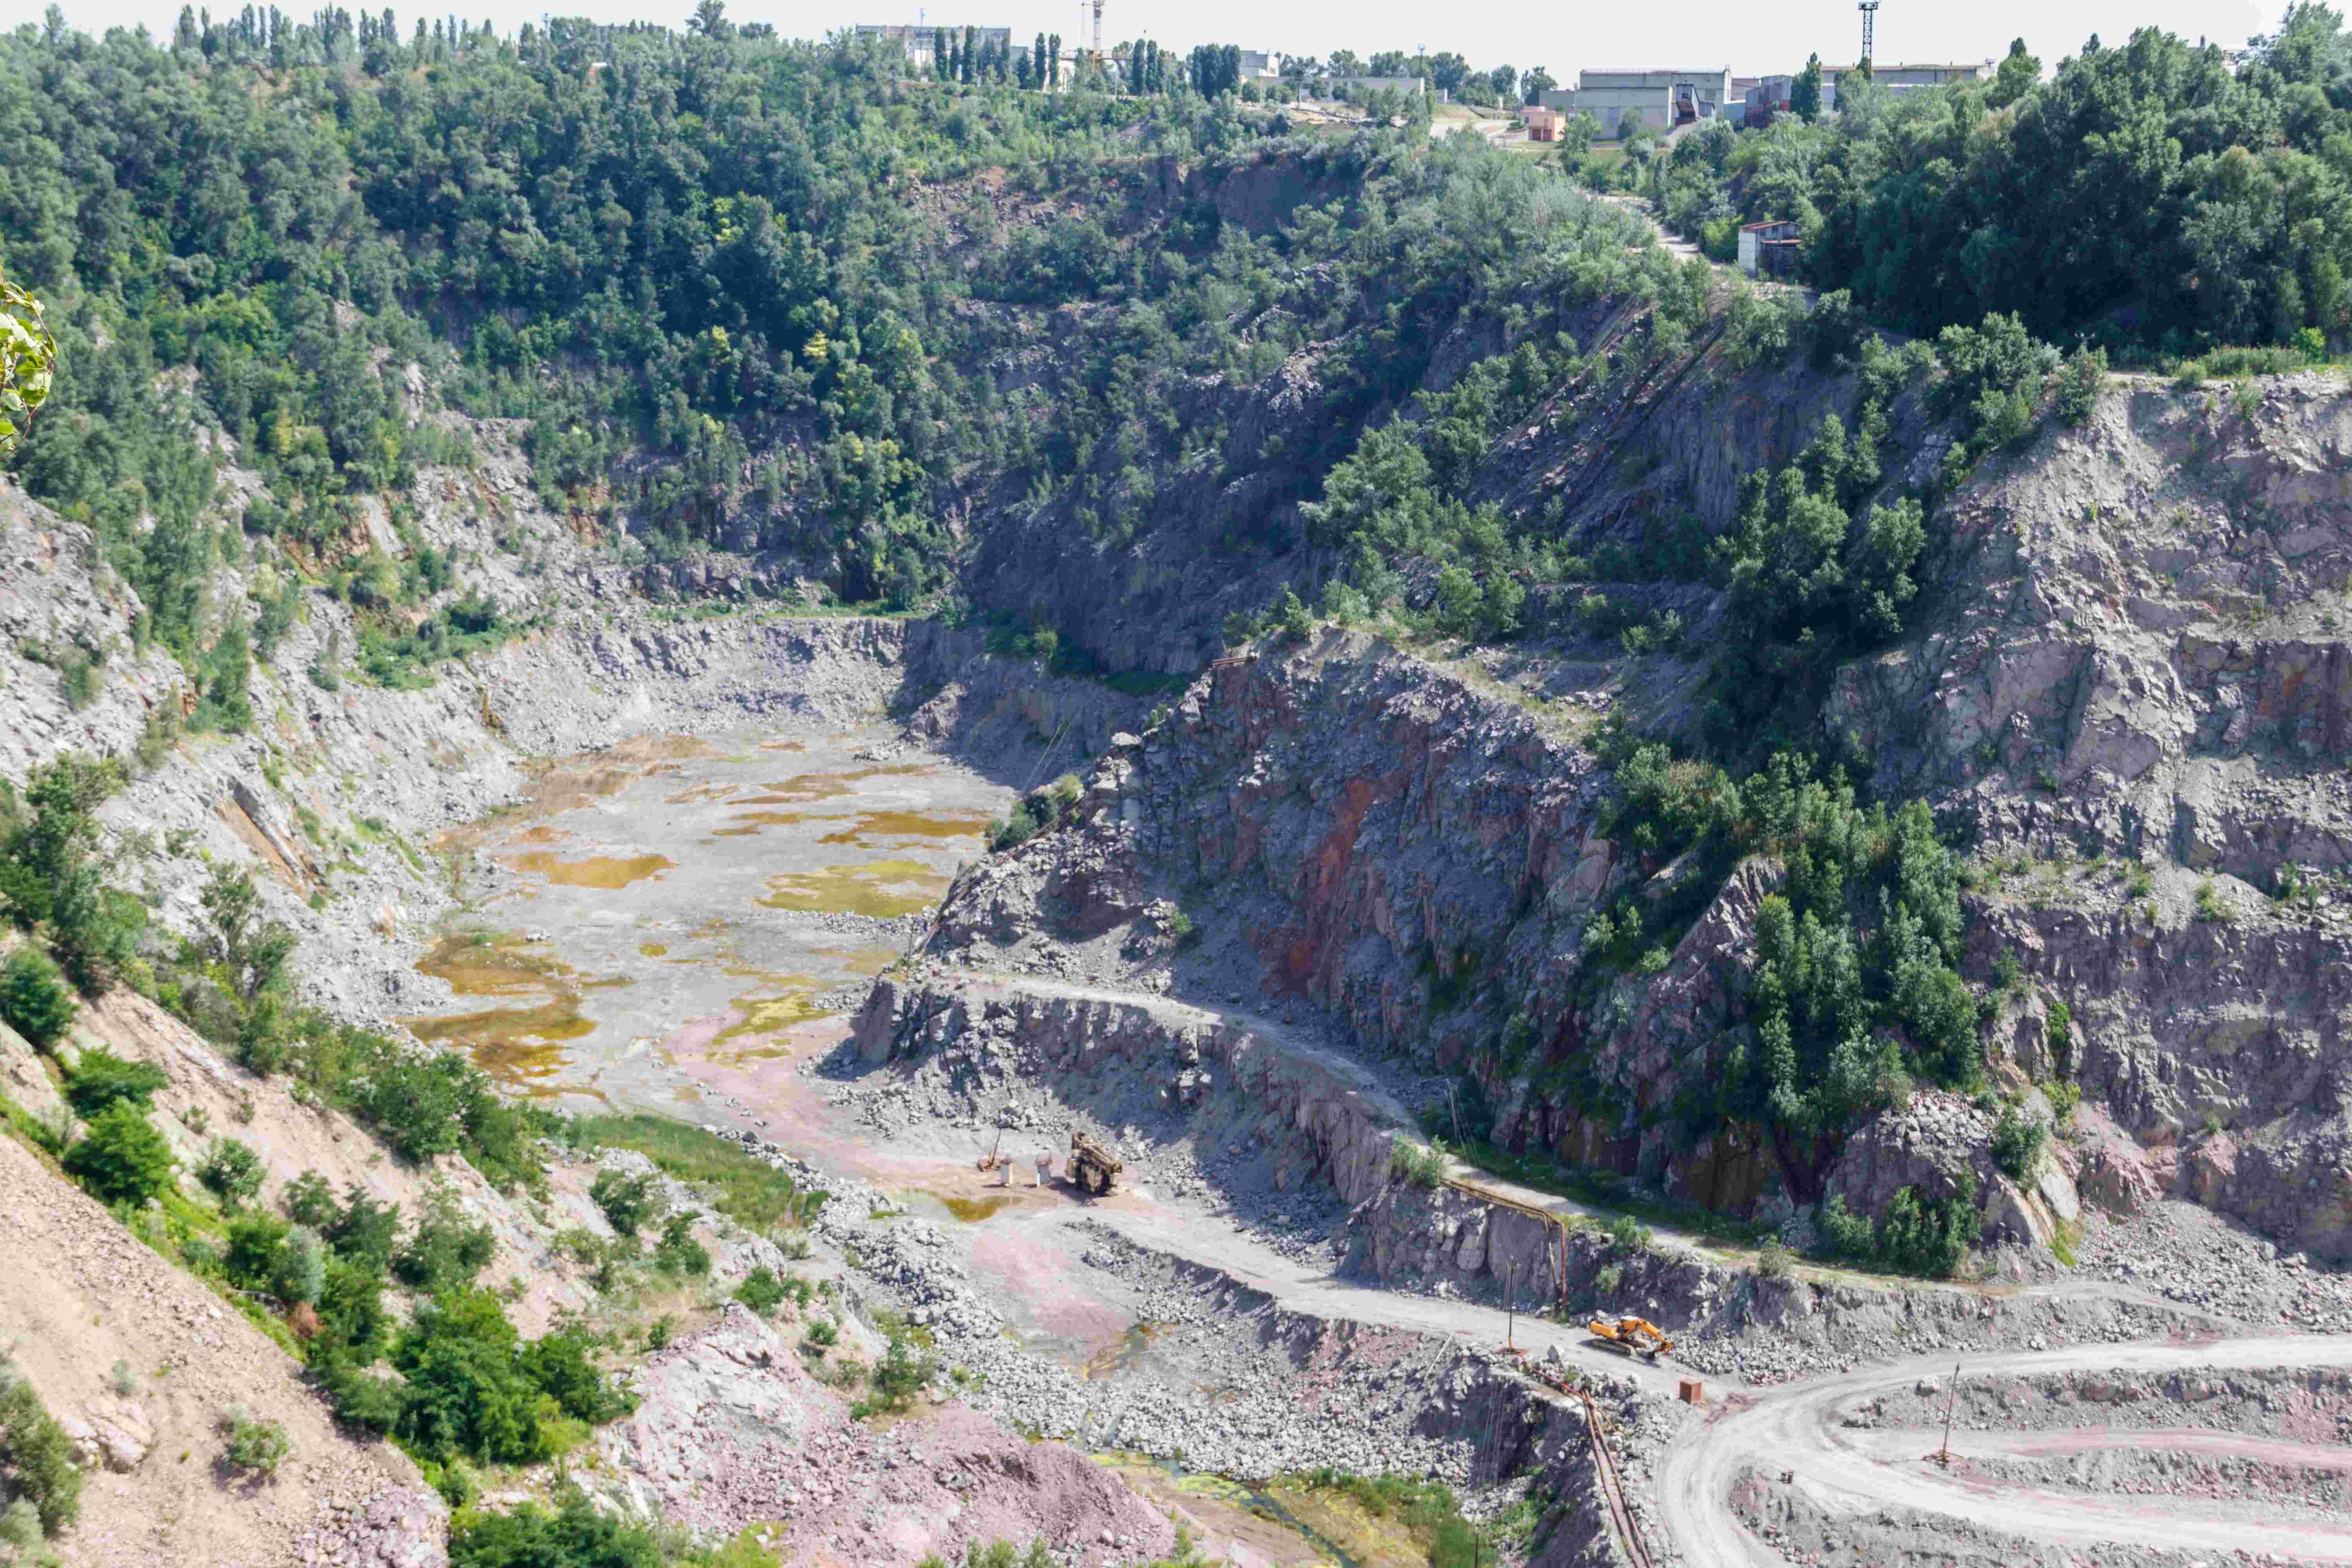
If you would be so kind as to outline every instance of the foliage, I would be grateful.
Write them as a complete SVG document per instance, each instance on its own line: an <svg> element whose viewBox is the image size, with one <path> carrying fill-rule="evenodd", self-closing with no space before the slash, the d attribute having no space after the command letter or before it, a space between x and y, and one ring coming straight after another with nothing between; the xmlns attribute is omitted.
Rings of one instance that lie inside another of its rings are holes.
<svg viewBox="0 0 2352 1568"><path fill-rule="evenodd" d="M708 1250L691 1235L696 1216L692 1212L682 1211L670 1215L665 1223L662 1237L655 1250L654 1260L656 1268L663 1273L696 1277L708 1276L712 1266Z"/></svg>
<svg viewBox="0 0 2352 1568"><path fill-rule="evenodd" d="M54 963L41 950L28 944L11 953L0 969L0 1022L5 1022L37 1049L46 1049L63 1037L71 1025L79 1005Z"/></svg>
<svg viewBox="0 0 2352 1568"><path fill-rule="evenodd" d="M13 455L50 392L57 357L57 342L47 325L43 303L0 274L0 463Z"/></svg>
<svg viewBox="0 0 2352 1568"><path fill-rule="evenodd" d="M225 1212L233 1214L259 1192L267 1171L259 1154L248 1145L236 1139L221 1137L214 1139L196 1173L201 1184L216 1195Z"/></svg>
<svg viewBox="0 0 2352 1568"><path fill-rule="evenodd" d="M2048 1139L2048 1124L2037 1118L2027 1116L2014 1104L2005 1105L1991 1135L1990 1148L1996 1165L2011 1180L2022 1184L2032 1181Z"/></svg>
<svg viewBox="0 0 2352 1568"><path fill-rule="evenodd" d="M1887 1270L1931 1278L1947 1278L1955 1273L1979 1239L1982 1219L1977 1206L1977 1185L1972 1173L1961 1172L1943 1196L1930 1201L1916 1185L1906 1185L1894 1196L1877 1223L1848 1214L1842 1196L1832 1196L1820 1213L1821 1235L1832 1256Z"/></svg>
<svg viewBox="0 0 2352 1568"><path fill-rule="evenodd" d="M272 1419L248 1417L241 1406L232 1405L221 1420L220 1426L226 1437L223 1458L230 1468L260 1478L270 1478L291 1451L290 1437L284 1425Z"/></svg>
<svg viewBox="0 0 2352 1568"><path fill-rule="evenodd" d="M85 1135L68 1149L62 1162L64 1170L102 1203L141 1207L172 1189L173 1162L169 1144L134 1101L118 1100L89 1120Z"/></svg>
<svg viewBox="0 0 2352 1568"><path fill-rule="evenodd" d="M154 1092L169 1085L168 1074L152 1063L126 1059L97 1046L82 1049L68 1076L64 1094L78 1113L92 1120L115 1104L128 1103L142 1112L151 1109Z"/></svg>
<svg viewBox="0 0 2352 1568"><path fill-rule="evenodd" d="M823 1201L823 1194L801 1191L789 1176L754 1157L743 1148L698 1127L665 1117L637 1114L577 1118L567 1128L567 1135L582 1147L630 1148L646 1155L664 1173L702 1191L718 1212L755 1230L767 1231L799 1223L803 1215Z"/></svg>
<svg viewBox="0 0 2352 1568"><path fill-rule="evenodd" d="M0 788L0 908L20 928L42 936L65 974L86 996L102 990L114 967L130 957L145 914L136 900L104 888L109 867L96 855L96 808L122 782L120 765L68 752L32 771L19 802L12 792Z"/></svg>
<svg viewBox="0 0 2352 1568"><path fill-rule="evenodd" d="M634 1237L644 1222L659 1212L661 1205L656 1188L656 1178L650 1173L632 1177L609 1168L600 1172L592 1184L590 1196L619 1235Z"/></svg>
<svg viewBox="0 0 2352 1568"><path fill-rule="evenodd" d="M663 1568L663 1555L654 1532L598 1510L577 1492L570 1492L552 1514L527 1503L506 1514L463 1509L451 1518L448 1542L451 1568Z"/></svg>
<svg viewBox="0 0 2352 1568"><path fill-rule="evenodd" d="M1376 1518L1399 1520L1422 1545L1432 1568L1471 1568L1479 1560L1477 1537L1462 1514L1453 1490L1441 1482L1394 1473L1370 1477L1324 1468L1288 1477L1293 1484L1345 1496Z"/></svg>
<svg viewBox="0 0 2352 1568"><path fill-rule="evenodd" d="M1427 1190L1434 1190L1443 1181L1449 1167L1448 1158L1441 1144L1421 1146L1399 1137L1391 1143L1391 1173Z"/></svg>
<svg viewBox="0 0 2352 1568"><path fill-rule="evenodd" d="M1803 757L1783 752L1741 784L1711 764L1673 761L1663 747L1610 742L1620 793L1604 823L1612 837L1658 865L1689 855L1684 877L1652 903L1630 894L1617 905L1605 942L1588 942L1588 963L1622 963L1704 905L1735 864L1751 854L1777 857L1786 874L1756 914L1755 968L1740 1006L1748 1029L1730 1040L1715 1083L1715 1113L1763 1129L1792 1191L1811 1201L1846 1132L1878 1110L1900 1100L1912 1075L1951 1086L1974 1083L1980 1068L1974 1001L1957 972L1963 926L1958 859L1940 839L1924 803L1864 808L1838 770L1818 779Z"/></svg>
<svg viewBox="0 0 2352 1568"><path fill-rule="evenodd" d="M0 1500L30 1502L45 1532L53 1535L73 1523L79 1516L82 1475L74 1464L70 1439L60 1424L49 1415L31 1385L0 1351Z"/></svg>
<svg viewBox="0 0 2352 1568"><path fill-rule="evenodd" d="M861 1420L877 1414L903 1411L937 1373L937 1363L929 1354L913 1350L906 1339L893 1337L883 1356L872 1369L867 1395L852 1405L851 1415Z"/></svg>
<svg viewBox="0 0 2352 1568"><path fill-rule="evenodd" d="M467 1289L495 1254L495 1237L488 1224L469 1224L461 1202L450 1189L440 1186L428 1196L426 1212L392 1259L392 1273L404 1284L423 1292L437 1294Z"/></svg>
<svg viewBox="0 0 2352 1568"><path fill-rule="evenodd" d="M769 1265L760 1264L750 1271L735 1291L736 1299L760 1317L769 1317L791 1292Z"/></svg>

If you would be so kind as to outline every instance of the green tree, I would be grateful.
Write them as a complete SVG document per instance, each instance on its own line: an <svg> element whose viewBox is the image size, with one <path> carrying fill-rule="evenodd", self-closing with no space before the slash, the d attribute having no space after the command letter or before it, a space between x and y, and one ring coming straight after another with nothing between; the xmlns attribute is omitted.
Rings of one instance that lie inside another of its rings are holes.
<svg viewBox="0 0 2352 1568"><path fill-rule="evenodd" d="M0 1018L37 1048L45 1049L63 1037L76 1016L79 1005L55 963L37 948L28 944L18 948L0 967Z"/></svg>
<svg viewBox="0 0 2352 1568"><path fill-rule="evenodd" d="M2041 61L2029 52L2022 37L2013 39L2006 57L2001 60L1987 96L1987 105L1997 109L2006 107L2020 100L2040 83Z"/></svg>
<svg viewBox="0 0 2352 1568"><path fill-rule="evenodd" d="M4 463L17 448L32 421L47 399L53 382L58 346L46 322L43 303L0 274L0 463Z"/></svg>
<svg viewBox="0 0 2352 1568"><path fill-rule="evenodd" d="M233 1214L259 1193L267 1170L258 1153L242 1141L223 1137L214 1139L197 1173L199 1181L218 1198L225 1212Z"/></svg>
<svg viewBox="0 0 2352 1568"><path fill-rule="evenodd" d="M92 1120L117 1104L128 1104L143 1114L152 1108L153 1093L168 1085L168 1074L151 1063L121 1058L103 1047L92 1046L80 1051L67 1077L65 1096L79 1115Z"/></svg>
<svg viewBox="0 0 2352 1568"><path fill-rule="evenodd" d="M1823 72L1818 52L1809 55L1807 64L1792 81L1790 94L1790 110L1801 121L1810 125L1817 120L1822 110Z"/></svg>
<svg viewBox="0 0 2352 1568"><path fill-rule="evenodd" d="M115 1103L89 1121L85 1135L68 1148L62 1162L65 1171L102 1203L139 1207L162 1194L171 1187L173 1163L168 1143L136 1104L124 1101Z"/></svg>

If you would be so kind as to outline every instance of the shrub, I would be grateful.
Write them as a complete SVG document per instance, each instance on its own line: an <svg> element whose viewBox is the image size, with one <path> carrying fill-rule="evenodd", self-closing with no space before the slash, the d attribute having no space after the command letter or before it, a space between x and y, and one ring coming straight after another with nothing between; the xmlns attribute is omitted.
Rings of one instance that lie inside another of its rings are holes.
<svg viewBox="0 0 2352 1568"><path fill-rule="evenodd" d="M988 842L992 851L1001 852L1019 846L1035 837L1041 826L1024 802L1014 806L1007 817L991 823L988 832Z"/></svg>
<svg viewBox="0 0 2352 1568"><path fill-rule="evenodd" d="M656 1268L665 1273L692 1277L707 1276L711 1270L711 1260L707 1249L691 1236L695 1216L689 1212L681 1212L671 1216L665 1224L662 1238L655 1252L654 1261Z"/></svg>
<svg viewBox="0 0 2352 1568"><path fill-rule="evenodd" d="M299 1226L291 1230L279 1248L271 1275L271 1293L289 1305L313 1306L324 1289L329 1258L326 1246L315 1231Z"/></svg>
<svg viewBox="0 0 2352 1568"><path fill-rule="evenodd" d="M65 1171L104 1204L142 1206L172 1186L173 1163L168 1144L135 1103L121 1100L90 1120L86 1135L68 1150L62 1162Z"/></svg>
<svg viewBox="0 0 2352 1568"><path fill-rule="evenodd" d="M222 1260L223 1272L233 1286L242 1289L270 1291L278 1270L279 1254L292 1229L288 1224L262 1212L231 1218L226 1228L226 1243Z"/></svg>
<svg viewBox="0 0 2352 1568"><path fill-rule="evenodd" d="M1832 1197L1820 1213L1820 1229L1827 1248L1837 1256L1894 1271L1934 1278L1947 1278L1956 1271L1981 1236L1981 1216L1976 1205L1977 1187L1974 1176L1963 1171L1951 1192L1939 1200L1928 1201L1914 1184L1898 1191L1875 1226L1866 1217L1848 1214L1842 1197Z"/></svg>
<svg viewBox="0 0 2352 1568"><path fill-rule="evenodd" d="M227 1436L223 1458L231 1468L258 1477L270 1478L290 1451L290 1439L284 1425L270 1419L249 1419L240 1406L232 1406L221 1420L220 1428Z"/></svg>
<svg viewBox="0 0 2352 1568"><path fill-rule="evenodd" d="M935 1368L931 1356L916 1352L904 1339L892 1339L881 1361L873 1368L867 1397L854 1404L850 1412L854 1418L863 1419L871 1415L902 1411L934 1375Z"/></svg>
<svg viewBox="0 0 2352 1568"><path fill-rule="evenodd" d="M37 1048L45 1049L62 1037L71 1025L79 1005L56 964L42 952L29 945L18 948L0 968L0 1018Z"/></svg>
<svg viewBox="0 0 2352 1568"><path fill-rule="evenodd" d="M645 1221L657 1214L661 1205L656 1192L656 1179L651 1173L630 1177L610 1169L599 1172L593 1184L589 1194L617 1234L634 1237Z"/></svg>
<svg viewBox="0 0 2352 1568"><path fill-rule="evenodd" d="M803 1332L803 1344L814 1347L821 1352L837 1343L838 1325L831 1319L819 1319L809 1323Z"/></svg>
<svg viewBox="0 0 2352 1568"><path fill-rule="evenodd" d="M2037 1167L2049 1131L2040 1120L2023 1115L2014 1104L2004 1109L1991 1135L1990 1147L1996 1165L2013 1181L2022 1183L2030 1180Z"/></svg>
<svg viewBox="0 0 2352 1568"><path fill-rule="evenodd" d="M31 1503L44 1533L55 1534L78 1519L82 1477L73 1462L70 1440L60 1424L49 1415L30 1384L16 1372L5 1353L0 1353L0 1477L13 1500Z"/></svg>
<svg viewBox="0 0 2352 1568"><path fill-rule="evenodd" d="M126 1060L99 1047L83 1051L68 1078L66 1097L79 1115L94 1121L101 1112L119 1103L127 1103L142 1113L151 1108L153 1093L169 1083L164 1071L147 1062Z"/></svg>
<svg viewBox="0 0 2352 1568"><path fill-rule="evenodd" d="M2235 910L2209 879L2199 885L2195 898L2195 917L2198 921L2219 923L2230 923L2235 920Z"/></svg>
<svg viewBox="0 0 2352 1568"><path fill-rule="evenodd" d="M1201 932L1197 921L1184 910L1179 908L1171 911L1167 922L1167 931L1179 948L1188 948L1199 941Z"/></svg>
<svg viewBox="0 0 2352 1568"><path fill-rule="evenodd" d="M551 1515L528 1503L505 1515L461 1509L450 1521L448 1545L450 1568L661 1568L665 1559L655 1533L599 1511L575 1492Z"/></svg>
<svg viewBox="0 0 2352 1568"><path fill-rule="evenodd" d="M1765 1278L1779 1279L1793 1275L1795 1268L1795 1253L1789 1247L1775 1238L1765 1244L1759 1253L1758 1272Z"/></svg>
<svg viewBox="0 0 2352 1568"><path fill-rule="evenodd" d="M552 1331L525 1348L522 1358L525 1373L562 1409L565 1415L593 1426L621 1417L634 1407L630 1398L616 1388L593 1359L593 1337L584 1330L574 1328Z"/></svg>
<svg viewBox="0 0 2352 1568"><path fill-rule="evenodd" d="M427 1212L393 1259L394 1276L415 1289L431 1294L467 1288L495 1253L494 1235L487 1225L468 1225L462 1208L452 1193L437 1189L428 1201Z"/></svg>
<svg viewBox="0 0 2352 1568"><path fill-rule="evenodd" d="M735 1293L736 1299L759 1316L766 1317L772 1314L790 1292L770 1266L762 1264L754 1268L739 1286Z"/></svg>
<svg viewBox="0 0 2352 1568"><path fill-rule="evenodd" d="M217 1197L225 1212L234 1214L248 1200L258 1194L266 1172L258 1152L238 1140L223 1137L214 1139L197 1173L199 1181Z"/></svg>
<svg viewBox="0 0 2352 1568"><path fill-rule="evenodd" d="M332 1226L339 1214L331 1184L320 1173L311 1168L291 1181L284 1188L280 1200L287 1215L296 1223L309 1226L323 1232Z"/></svg>
<svg viewBox="0 0 2352 1568"><path fill-rule="evenodd" d="M1630 1215L1621 1215L1612 1219L1605 1228L1613 1245L1621 1250L1636 1251L1649 1250L1654 1241L1654 1233Z"/></svg>
<svg viewBox="0 0 2352 1568"><path fill-rule="evenodd" d="M2087 420L2095 407L2097 396L2107 371L2107 356L2103 349L2078 346L2049 381L2053 390L2053 410L2056 417L2069 426L2080 426Z"/></svg>
<svg viewBox="0 0 2352 1568"><path fill-rule="evenodd" d="M1427 1190L1433 1190L1440 1185L1448 1170L1448 1161L1440 1145L1420 1146L1401 1138L1391 1143L1391 1173Z"/></svg>
<svg viewBox="0 0 2352 1568"><path fill-rule="evenodd" d="M527 1464L549 1458L553 1448L540 1416L541 1391L524 1371L520 1338L495 1296L478 1289L461 1289L441 1293L424 1304L395 1348L392 1363L406 1380L391 1429L418 1457L442 1463L454 1454L499 1464Z"/></svg>

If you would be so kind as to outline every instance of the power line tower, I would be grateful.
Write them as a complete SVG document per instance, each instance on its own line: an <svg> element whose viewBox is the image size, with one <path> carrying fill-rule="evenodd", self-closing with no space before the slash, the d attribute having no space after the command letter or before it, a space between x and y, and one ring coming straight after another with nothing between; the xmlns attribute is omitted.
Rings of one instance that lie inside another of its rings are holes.
<svg viewBox="0 0 2352 1568"><path fill-rule="evenodd" d="M1874 58L1874 18L1882 0L1859 0L1858 8L1862 15L1862 41L1861 60L1867 63Z"/></svg>

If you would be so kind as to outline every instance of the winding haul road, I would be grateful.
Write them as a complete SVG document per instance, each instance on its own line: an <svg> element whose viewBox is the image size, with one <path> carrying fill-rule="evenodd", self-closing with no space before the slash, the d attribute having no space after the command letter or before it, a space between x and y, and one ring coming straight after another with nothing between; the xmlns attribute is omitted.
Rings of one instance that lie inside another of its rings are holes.
<svg viewBox="0 0 2352 1568"><path fill-rule="evenodd" d="M1793 1479L1816 1506L1833 1515L1866 1515L1895 1507L2061 1546L2125 1545L2352 1563L2352 1516L2284 1503L2093 1495L1953 1477L1926 1459L1942 1433L1914 1428L1846 1428L1840 1415L1865 1398L1951 1373L1949 1352L1765 1389L1712 1379L1716 1403L1684 1426L1660 1458L1648 1489L1653 1551L1692 1568L1785 1568L1788 1561L1740 1522L1730 1494L1747 1471ZM1336 1278L1326 1265L1286 1258L1255 1238L1135 1194L1122 1203L1093 1207L1090 1216L1139 1244L1214 1269L1297 1311L1492 1345L1501 1341L1501 1311L1477 1303L1408 1295ZM2043 1352L1964 1355L1964 1379L2097 1372L2352 1369L2352 1336L2250 1334L2219 1318L2210 1338L2094 1343ZM1954 1433L1958 1453L2020 1457L2130 1447L2352 1471L2352 1452L2208 1428ZM1367 1070L1267 1017L1099 986L979 971L950 982L977 994L1028 993L1141 1007L1172 1027L1219 1020L1244 1025L1278 1048L1312 1060L1354 1088L1379 1119L1411 1127L1411 1116ZM1518 1318L1516 1342L1539 1356L1556 1348L1572 1364L1633 1378L1657 1395L1672 1396L1679 1372L1596 1348L1580 1326ZM2105 1281L2027 1288L2023 1294L2131 1300L2195 1318L2179 1304ZM1454 1173L1515 1202L1567 1215L1592 1210L1456 1165ZM1661 1232L1664 1246L1727 1258L1696 1237Z"/></svg>
<svg viewBox="0 0 2352 1568"><path fill-rule="evenodd" d="M1923 1376L1948 1376L1952 1358L1941 1355L1807 1382L1728 1406L1687 1428L1664 1455L1655 1477L1655 1501L1683 1562L1709 1568L1780 1568L1787 1562L1742 1525L1731 1507L1730 1491L1744 1471L1789 1472L1817 1504L1836 1514L1903 1507L2036 1540L2084 1545L2119 1544L2230 1553L2252 1551L2318 1563L2352 1563L2352 1517L2264 1503L2259 1510L2191 1500L2105 1498L1954 1480L1923 1458L1940 1440L1938 1432L1843 1429L1838 1413L1875 1394L1907 1387ZM2352 1337L2252 1336L2195 1343L2099 1344L1967 1361L1968 1378L2079 1372L2352 1368ZM2343 1466L2342 1453L2205 1429L2171 1433L1967 1434L1961 1452L2027 1454L2127 1447Z"/></svg>

